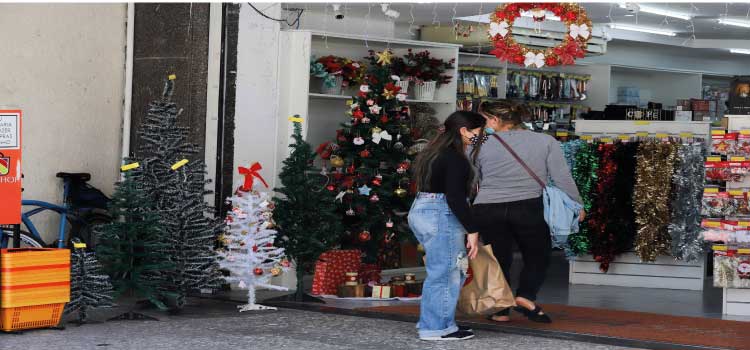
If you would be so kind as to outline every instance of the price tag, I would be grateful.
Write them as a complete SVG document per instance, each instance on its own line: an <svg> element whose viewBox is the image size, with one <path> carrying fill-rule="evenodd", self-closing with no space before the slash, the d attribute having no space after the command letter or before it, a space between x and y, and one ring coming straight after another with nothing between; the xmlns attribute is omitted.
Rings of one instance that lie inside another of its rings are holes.
<svg viewBox="0 0 750 350"><path fill-rule="evenodd" d="M556 136L559 137L568 137L569 135L570 134L566 131L556 131Z"/></svg>
<svg viewBox="0 0 750 350"><path fill-rule="evenodd" d="M580 136L580 139L582 140L589 141L593 140L593 136L591 135L584 135Z"/></svg>
<svg viewBox="0 0 750 350"><path fill-rule="evenodd" d="M73 244L74 248L79 249L85 248L87 247L86 243L78 242L80 243L75 243Z"/></svg>
<svg viewBox="0 0 750 350"><path fill-rule="evenodd" d="M647 132L637 132L636 135L638 137L645 138L649 136L649 133Z"/></svg>
<svg viewBox="0 0 750 350"><path fill-rule="evenodd" d="M725 245L713 245L712 248L712 250L717 251L725 251L727 250L727 246Z"/></svg>
<svg viewBox="0 0 750 350"><path fill-rule="evenodd" d="M171 167L172 170L176 170L188 163L188 159L183 159L173 164Z"/></svg>
<svg viewBox="0 0 750 350"><path fill-rule="evenodd" d="M656 138L661 139L665 139L669 137L670 136L666 133L657 133L655 136Z"/></svg>
<svg viewBox="0 0 750 350"><path fill-rule="evenodd" d="M650 125L650 121L635 121L634 124L637 125Z"/></svg>
<svg viewBox="0 0 750 350"><path fill-rule="evenodd" d="M139 163L137 162L133 162L135 163L126 164L121 166L121 171L126 171L134 169L139 167Z"/></svg>
<svg viewBox="0 0 750 350"><path fill-rule="evenodd" d="M680 138L693 138L693 133L687 132L682 132L684 133L680 133Z"/></svg>
<svg viewBox="0 0 750 350"><path fill-rule="evenodd" d="M732 196L739 196L744 194L745 193L741 190L730 190L729 193Z"/></svg>
<svg viewBox="0 0 750 350"><path fill-rule="evenodd" d="M712 157L707 157L707 162L720 162L722 160L720 156L710 156Z"/></svg>
<svg viewBox="0 0 750 350"><path fill-rule="evenodd" d="M750 135L750 130L741 130L740 133L742 135Z"/></svg>
<svg viewBox="0 0 750 350"><path fill-rule="evenodd" d="M737 250L737 253L740 254L750 254L750 249L746 248L741 248Z"/></svg>
<svg viewBox="0 0 750 350"><path fill-rule="evenodd" d="M724 135L726 133L725 130L719 129L714 129L716 130L711 130L711 135Z"/></svg>
<svg viewBox="0 0 750 350"><path fill-rule="evenodd" d="M704 193L717 193L719 192L719 188L715 187L706 187L708 188L704 188Z"/></svg>
<svg viewBox="0 0 750 350"><path fill-rule="evenodd" d="M619 140L624 141L628 141L632 138L631 137L630 135L619 135L618 138Z"/></svg>
<svg viewBox="0 0 750 350"><path fill-rule="evenodd" d="M608 137L604 137L606 138L601 138L600 140L602 143L609 144L613 143L613 139Z"/></svg>
<svg viewBox="0 0 750 350"><path fill-rule="evenodd" d="M746 158L742 156L732 156L731 158L730 156L730 161L737 162L741 162L746 160Z"/></svg>

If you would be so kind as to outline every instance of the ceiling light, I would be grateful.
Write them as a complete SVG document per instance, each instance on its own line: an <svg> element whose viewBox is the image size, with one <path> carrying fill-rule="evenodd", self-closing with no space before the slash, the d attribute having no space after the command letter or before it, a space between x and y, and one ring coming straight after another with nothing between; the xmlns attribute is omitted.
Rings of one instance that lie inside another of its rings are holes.
<svg viewBox="0 0 750 350"><path fill-rule="evenodd" d="M670 17L681 19L686 21L691 19L693 17L689 14L684 13L653 7L647 5L639 4L639 12L644 12L652 14Z"/></svg>
<svg viewBox="0 0 750 350"><path fill-rule="evenodd" d="M743 54L749 54L750 56L750 49L730 49L731 54L732 53Z"/></svg>
<svg viewBox="0 0 750 350"><path fill-rule="evenodd" d="M671 36L675 36L677 35L674 31L666 30L649 28L638 26L628 25L616 23L610 23L609 26L614 29L642 32L646 33L662 35Z"/></svg>
<svg viewBox="0 0 750 350"><path fill-rule="evenodd" d="M743 27L750 28L750 21L737 20L733 19L732 19L723 18L718 20L719 23L727 25L738 26Z"/></svg>
<svg viewBox="0 0 750 350"><path fill-rule="evenodd" d="M623 16L627 17L632 17L636 15L633 14L627 14Z"/></svg>

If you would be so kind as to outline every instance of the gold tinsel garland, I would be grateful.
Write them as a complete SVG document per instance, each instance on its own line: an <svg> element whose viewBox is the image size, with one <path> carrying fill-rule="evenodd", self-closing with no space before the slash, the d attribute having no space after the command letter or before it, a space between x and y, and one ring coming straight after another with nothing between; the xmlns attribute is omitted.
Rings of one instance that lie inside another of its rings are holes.
<svg viewBox="0 0 750 350"><path fill-rule="evenodd" d="M650 141L641 143L638 150L637 159L636 181L633 202L637 228L635 243L635 252L643 262L654 262L658 255L670 255L671 237L668 231L668 227L670 220L670 204L671 182L678 146L677 144L670 142L663 143Z"/></svg>

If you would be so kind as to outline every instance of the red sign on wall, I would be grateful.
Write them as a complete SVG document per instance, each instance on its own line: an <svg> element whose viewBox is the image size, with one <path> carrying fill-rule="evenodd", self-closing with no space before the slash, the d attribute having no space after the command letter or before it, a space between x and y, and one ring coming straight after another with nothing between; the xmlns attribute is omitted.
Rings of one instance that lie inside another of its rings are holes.
<svg viewBox="0 0 750 350"><path fill-rule="evenodd" d="M21 144L22 110L0 110L0 224L21 224L21 200L22 196L21 165Z"/></svg>

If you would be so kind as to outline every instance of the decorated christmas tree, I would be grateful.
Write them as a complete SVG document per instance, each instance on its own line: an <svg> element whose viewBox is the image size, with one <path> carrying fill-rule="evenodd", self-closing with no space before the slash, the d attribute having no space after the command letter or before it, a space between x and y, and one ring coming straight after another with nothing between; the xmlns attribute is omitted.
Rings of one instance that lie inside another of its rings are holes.
<svg viewBox="0 0 750 350"><path fill-rule="evenodd" d="M66 305L65 314L70 314L77 312L77 323L82 324L87 322L89 309L112 306L114 291L108 275L104 272L102 267L94 253L86 250L86 244L81 242L77 237L73 239L74 248L71 254L71 282L70 289L71 293L70 300Z"/></svg>
<svg viewBox="0 0 750 350"><path fill-rule="evenodd" d="M122 182L117 182L115 192L110 203L110 214L115 220L111 223L97 227L99 240L95 251L105 270L111 278L116 295L126 295L148 300L161 309L167 308L163 302L164 296L159 289L163 281L153 275L169 273L175 268L167 256L162 253L166 246L163 229L158 214L153 210L153 206L143 187L143 175L139 168L125 172ZM140 318L138 314L131 312L125 314L122 318L131 319Z"/></svg>
<svg viewBox="0 0 750 350"><path fill-rule="evenodd" d="M166 244L163 254L174 263L175 270L157 277L166 281L161 287L165 293L176 294L178 298L169 300L170 307L179 308L184 304L184 297L189 293L216 289L219 285L221 276L218 267L218 258L214 249L214 243L222 228L221 220L212 219L213 210L204 200L204 195L208 193L206 189L205 171L200 148L196 145L188 142L189 128L178 125L178 119L182 111L171 99L174 87L174 75L166 83L162 98L150 104L147 115L138 134L143 141L139 149L139 154L144 157L141 162L144 189L149 195L155 211L159 214Z"/></svg>
<svg viewBox="0 0 750 350"><path fill-rule="evenodd" d="M226 279L231 282L238 282L239 288L248 290L248 304L237 306L242 311L272 309L276 308L256 304L255 291L260 288L284 291L288 288L272 285L268 282L274 276L278 276L289 267L289 261L285 258L284 249L274 245L278 233L274 229L273 212L274 206L268 193L255 191L253 187L255 177L258 173L244 172L246 182L229 198L232 208L226 218L227 226L225 232L220 238L224 247L219 254L222 258L220 266L229 271L231 275ZM239 168L248 170L252 168Z"/></svg>
<svg viewBox="0 0 750 350"><path fill-rule="evenodd" d="M335 196L332 191L324 190L326 176L317 173L312 166L316 156L310 145L304 141L301 132L301 118L291 118L294 122L294 143L290 144L291 154L283 162L283 166L279 176L282 187L274 189L280 196L275 199L274 217L281 236L277 238L277 244L285 249L285 253L296 263L297 283L296 300L302 300L304 295L303 282L304 274L313 270L316 261L322 253L331 249L339 244L342 232L341 217L336 211Z"/></svg>
<svg viewBox="0 0 750 350"><path fill-rule="evenodd" d="M348 106L347 114L351 117L337 132L335 141L324 143L318 147L317 151L330 167L331 182L325 186L326 190L335 194L346 232L343 242L345 246L359 249L364 252L363 260L387 268L399 268L399 241L413 239L406 223L405 216L413 199L409 174L411 163L408 151L412 143L409 107L405 104L406 96L396 84L400 77L391 74L392 52L386 51L370 55L371 67L359 91Z"/></svg>

